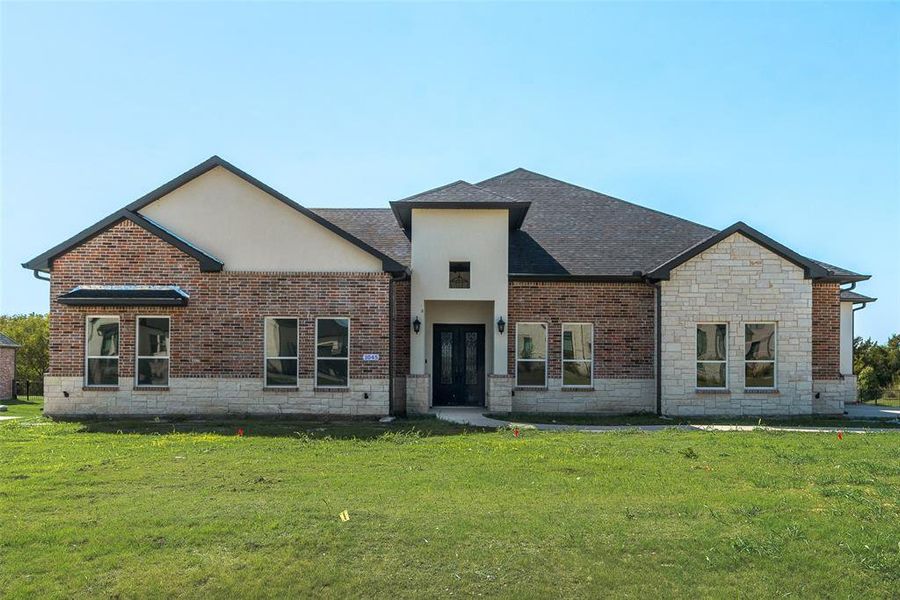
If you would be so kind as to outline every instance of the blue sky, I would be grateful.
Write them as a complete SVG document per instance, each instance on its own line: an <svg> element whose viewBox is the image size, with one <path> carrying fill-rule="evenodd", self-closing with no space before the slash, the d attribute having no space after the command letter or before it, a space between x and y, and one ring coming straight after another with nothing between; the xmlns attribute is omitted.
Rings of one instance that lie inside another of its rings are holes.
<svg viewBox="0 0 900 600"><path fill-rule="evenodd" d="M721 229L740 219L804 254L874 276L857 290L881 298L857 317L857 334L882 339L900 330L900 4L815 4L618 4L25 4L3 3L0 160L0 312L47 311L48 287L19 265L213 154L220 155L306 206L376 206L459 178L474 181L521 166Z"/></svg>

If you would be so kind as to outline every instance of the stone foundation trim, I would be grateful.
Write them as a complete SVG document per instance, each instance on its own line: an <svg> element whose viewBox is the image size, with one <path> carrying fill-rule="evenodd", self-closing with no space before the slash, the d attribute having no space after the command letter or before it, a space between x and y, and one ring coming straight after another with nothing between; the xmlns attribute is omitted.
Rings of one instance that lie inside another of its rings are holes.
<svg viewBox="0 0 900 600"><path fill-rule="evenodd" d="M594 379L594 389L563 388L561 379L549 379L547 388L542 390L532 388L516 389L512 391L511 406L513 412L609 414L656 413L656 379Z"/></svg>
<svg viewBox="0 0 900 600"><path fill-rule="evenodd" d="M350 389L321 391L314 390L313 379L301 379L297 388L265 388L261 378L171 378L169 388L147 388L133 389L133 378L120 378L119 388L83 388L83 377L45 376L45 416L117 416L296 415L384 416L388 414L388 379L369 379L351 380Z"/></svg>
<svg viewBox="0 0 900 600"><path fill-rule="evenodd" d="M431 396L430 389L430 375L426 374L409 374L406 378L406 409L408 414L427 414L431 404L430 400Z"/></svg>
<svg viewBox="0 0 900 600"><path fill-rule="evenodd" d="M842 379L832 380L813 380L813 411L817 414L827 414L840 415L844 413L845 403L857 403L857 378L852 375L844 375Z"/></svg>
<svg viewBox="0 0 900 600"><path fill-rule="evenodd" d="M489 374L488 377L485 402L485 408L493 413L510 413L512 410L512 398L514 383L514 378L510 376L502 374Z"/></svg>

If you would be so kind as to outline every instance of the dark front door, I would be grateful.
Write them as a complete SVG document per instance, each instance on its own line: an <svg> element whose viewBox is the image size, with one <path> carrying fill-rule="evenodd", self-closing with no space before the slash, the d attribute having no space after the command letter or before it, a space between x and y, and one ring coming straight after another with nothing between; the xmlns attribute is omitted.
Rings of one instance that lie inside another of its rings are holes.
<svg viewBox="0 0 900 600"><path fill-rule="evenodd" d="M483 406L485 387L485 346L484 341L485 329L484 325L443 325L435 324L433 328L433 405L438 406L458 405L473 406Z"/></svg>

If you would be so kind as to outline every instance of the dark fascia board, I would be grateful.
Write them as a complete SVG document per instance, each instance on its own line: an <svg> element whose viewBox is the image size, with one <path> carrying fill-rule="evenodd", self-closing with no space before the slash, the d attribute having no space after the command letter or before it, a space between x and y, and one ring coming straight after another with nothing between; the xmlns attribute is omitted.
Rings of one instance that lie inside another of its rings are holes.
<svg viewBox="0 0 900 600"><path fill-rule="evenodd" d="M625 275L584 275L562 274L542 274L520 273L511 273L507 275L510 281L553 282L606 282L613 283L644 282L648 281L643 276L639 275L623 276Z"/></svg>
<svg viewBox="0 0 900 600"><path fill-rule="evenodd" d="M818 281L837 283L857 283L871 279L871 275L851 274L843 275L829 271L829 275L819 278Z"/></svg>
<svg viewBox="0 0 900 600"><path fill-rule="evenodd" d="M393 201L389 203L397 221L406 232L411 230L411 217L412 209L507 209L509 213L509 229L512 230L520 228L530 207L531 203L522 201L506 201L502 200L495 202L446 202L410 201L403 200L399 201Z"/></svg>
<svg viewBox="0 0 900 600"><path fill-rule="evenodd" d="M381 260L383 270L389 272L399 272L404 271L405 267L390 257L319 215L297 203L285 195L240 169L218 156L214 155L207 160L131 203L126 208L131 211L136 212L162 197L200 176L217 167L221 167L273 197L359 248Z"/></svg>
<svg viewBox="0 0 900 600"><path fill-rule="evenodd" d="M805 278L810 279L819 279L834 275L834 273L806 258L740 221L697 244L647 273L646 277L651 280L668 280L673 269L734 234L738 233L803 269Z"/></svg>
<svg viewBox="0 0 900 600"><path fill-rule="evenodd" d="M159 238L198 260L202 272L214 272L221 271L223 267L222 262L175 235L146 218L126 208L119 210L51 249L27 262L22 264L23 267L37 271L49 272L53 259L68 250L89 240L117 223L127 219Z"/></svg>

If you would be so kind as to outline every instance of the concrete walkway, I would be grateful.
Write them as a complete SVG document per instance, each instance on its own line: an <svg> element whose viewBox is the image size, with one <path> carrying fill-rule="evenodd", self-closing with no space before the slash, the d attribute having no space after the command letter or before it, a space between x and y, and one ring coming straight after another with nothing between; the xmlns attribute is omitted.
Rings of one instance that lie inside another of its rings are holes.
<svg viewBox="0 0 900 600"><path fill-rule="evenodd" d="M848 418L855 419L900 419L900 408L896 407L889 407L866 404L845 404L845 410Z"/></svg>
<svg viewBox="0 0 900 600"><path fill-rule="evenodd" d="M675 428L686 431L753 431L759 429L773 431L821 433L825 432L832 433L840 430L846 433L866 433L872 430L863 428L784 426L725 425L705 424L640 425L616 425L606 426L551 424L519 423L486 417L481 407L435 407L430 412L438 418L449 422L487 428L504 428L518 424L524 427L533 427L539 430L554 431L607 432L635 430L652 432ZM880 430L900 433L900 428ZM873 421L873 427L877 427L877 422Z"/></svg>

